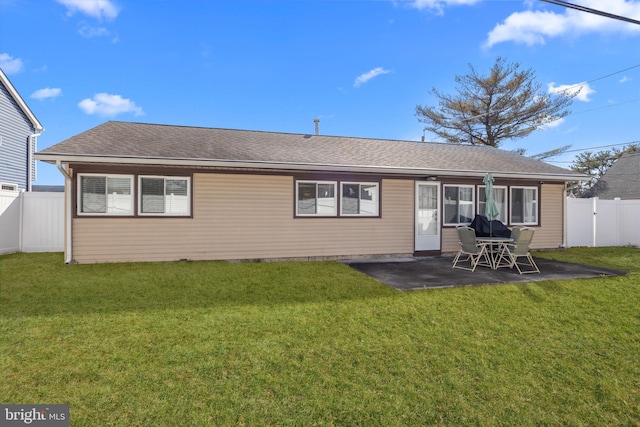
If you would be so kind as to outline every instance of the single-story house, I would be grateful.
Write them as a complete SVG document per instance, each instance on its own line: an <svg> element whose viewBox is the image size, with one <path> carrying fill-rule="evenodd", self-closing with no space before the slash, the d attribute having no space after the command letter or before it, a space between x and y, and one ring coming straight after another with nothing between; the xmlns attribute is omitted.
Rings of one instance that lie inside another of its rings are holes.
<svg viewBox="0 0 640 427"><path fill-rule="evenodd" d="M632 152L624 154L614 162L612 166L608 169L596 183L585 197L597 197L611 200L618 198L625 200L633 200L640 199L640 152Z"/></svg>
<svg viewBox="0 0 640 427"><path fill-rule="evenodd" d="M109 121L39 152L37 159L56 164L65 177L66 209L66 262L88 263L134 261L292 259L329 259L447 253L458 251L457 225L469 224L476 214L483 214L485 205L483 177L491 171L502 222L508 225L525 224L535 229L535 248L557 248L564 244L566 183L586 177L515 153L490 147L318 135L222 129Z"/></svg>

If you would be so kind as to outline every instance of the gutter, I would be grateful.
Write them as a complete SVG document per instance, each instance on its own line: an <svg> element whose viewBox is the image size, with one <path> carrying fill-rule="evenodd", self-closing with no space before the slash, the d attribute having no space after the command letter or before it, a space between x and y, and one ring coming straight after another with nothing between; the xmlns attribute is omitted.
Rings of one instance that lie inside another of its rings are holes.
<svg viewBox="0 0 640 427"><path fill-rule="evenodd" d="M65 179L65 216L64 214L65 222L65 264L70 264L73 258L72 255L72 178L68 171L63 168L61 160L57 160L56 165L58 169L63 175Z"/></svg>
<svg viewBox="0 0 640 427"><path fill-rule="evenodd" d="M143 165L159 165L205 167L214 167L262 169L314 170L318 171L375 173L405 175L414 175L433 176L441 175L483 178L488 171L438 169L385 166L322 164L281 162L247 161L209 159L177 158L124 157L111 156L77 155L50 153L38 153L35 158L50 163L62 161L67 162L112 164ZM543 173L498 172L493 172L494 178L514 178L544 180L576 180L587 179L586 175L570 173L565 174Z"/></svg>

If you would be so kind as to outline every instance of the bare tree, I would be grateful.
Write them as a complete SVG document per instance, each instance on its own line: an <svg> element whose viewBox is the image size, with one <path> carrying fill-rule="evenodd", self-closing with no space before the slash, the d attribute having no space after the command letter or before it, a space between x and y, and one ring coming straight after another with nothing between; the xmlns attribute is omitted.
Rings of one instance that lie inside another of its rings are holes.
<svg viewBox="0 0 640 427"><path fill-rule="evenodd" d="M535 81L535 73L530 69L521 71L519 63L508 63L499 56L487 76L480 73L469 63L470 73L462 76L456 76L455 80L458 86L454 95L445 94L434 88L429 92L439 99L437 107L416 105L416 115L420 121L426 124L425 129L436 134L450 143L465 144L481 144L497 147L505 140L512 140L525 137L532 132L569 114L567 108L580 90L553 94L549 94L541 90L541 85Z"/></svg>

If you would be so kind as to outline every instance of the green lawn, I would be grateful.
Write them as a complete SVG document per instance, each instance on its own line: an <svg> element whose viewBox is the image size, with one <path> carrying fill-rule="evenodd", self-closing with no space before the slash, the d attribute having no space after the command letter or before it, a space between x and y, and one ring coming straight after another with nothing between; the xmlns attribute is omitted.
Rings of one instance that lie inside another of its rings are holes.
<svg viewBox="0 0 640 427"><path fill-rule="evenodd" d="M0 256L0 403L69 403L72 426L338 425L342 426L447 425L505 425L640 426L640 248L579 248L536 255L631 270L628 276L407 292L397 292L337 262L261 263L190 262L93 265L64 265L62 254L17 254Z"/></svg>

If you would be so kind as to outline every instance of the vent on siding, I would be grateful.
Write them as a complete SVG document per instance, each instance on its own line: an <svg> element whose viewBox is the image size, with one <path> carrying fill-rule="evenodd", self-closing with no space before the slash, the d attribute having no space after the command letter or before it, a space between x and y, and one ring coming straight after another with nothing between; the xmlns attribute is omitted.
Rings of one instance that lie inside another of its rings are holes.
<svg viewBox="0 0 640 427"><path fill-rule="evenodd" d="M36 181L37 179L37 165L36 160L33 153L37 152L37 137L35 136L30 136L30 141L29 147L30 151L29 155L31 164L31 181Z"/></svg>
<svg viewBox="0 0 640 427"><path fill-rule="evenodd" d="M13 184L7 183L2 182L1 184L0 182L0 188L1 190L12 191L18 191L18 186L17 184Z"/></svg>

